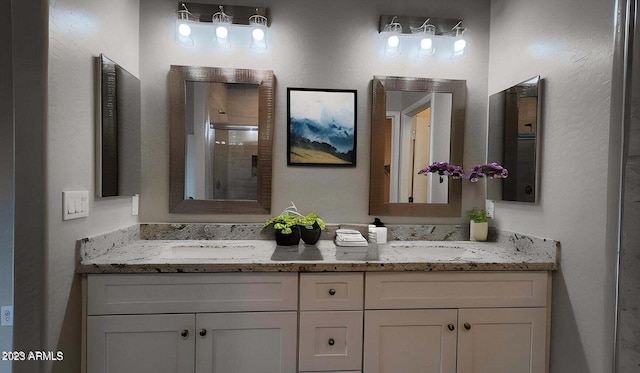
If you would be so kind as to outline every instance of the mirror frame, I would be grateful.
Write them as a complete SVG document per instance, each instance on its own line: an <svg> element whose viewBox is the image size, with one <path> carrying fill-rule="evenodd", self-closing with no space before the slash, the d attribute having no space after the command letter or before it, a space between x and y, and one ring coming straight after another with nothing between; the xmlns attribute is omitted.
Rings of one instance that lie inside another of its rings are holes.
<svg viewBox="0 0 640 373"><path fill-rule="evenodd" d="M169 209L171 213L189 213L194 214L201 213L238 214L270 214L271 210L272 174L272 153L274 110L274 76L272 70L263 70L205 67L181 66L171 65L169 75L170 103L170 172ZM258 195L257 200L194 200L184 199L185 187L185 109L186 81L258 84L259 103L258 120L259 125L258 140Z"/></svg>
<svg viewBox="0 0 640 373"><path fill-rule="evenodd" d="M449 163L458 165L462 165L465 115L466 91L466 80L455 80L378 76L374 76L372 83L372 99L370 177L369 215L392 216L409 216L458 217L462 215L462 186L461 179L449 181L448 203L384 203L384 141L386 110L386 91L422 91L428 93L452 93L451 153Z"/></svg>

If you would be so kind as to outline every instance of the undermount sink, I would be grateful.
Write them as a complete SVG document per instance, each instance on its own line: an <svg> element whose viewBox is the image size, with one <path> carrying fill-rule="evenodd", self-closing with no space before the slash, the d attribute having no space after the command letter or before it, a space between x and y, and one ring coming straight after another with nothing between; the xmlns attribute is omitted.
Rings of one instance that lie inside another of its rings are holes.
<svg viewBox="0 0 640 373"><path fill-rule="evenodd" d="M226 242L217 242L198 244L186 244L173 246L162 254L163 258L180 259L231 259L245 257L249 255L259 247L254 243L228 241Z"/></svg>
<svg viewBox="0 0 640 373"><path fill-rule="evenodd" d="M411 242L392 242L389 244L389 248L400 251L405 254L412 256L447 258L455 257L466 258L472 257L476 255L476 253L468 247L460 243L449 243L437 241L413 241Z"/></svg>

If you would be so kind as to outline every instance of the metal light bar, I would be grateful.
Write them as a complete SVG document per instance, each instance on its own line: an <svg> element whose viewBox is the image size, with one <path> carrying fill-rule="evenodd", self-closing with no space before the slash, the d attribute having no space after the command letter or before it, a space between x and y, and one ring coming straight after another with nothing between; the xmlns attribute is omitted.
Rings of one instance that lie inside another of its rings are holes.
<svg viewBox="0 0 640 373"><path fill-rule="evenodd" d="M231 18L231 24L238 25L252 25L251 18L257 15L265 17L267 23L269 19L268 14L268 8L264 7L240 6L235 5L213 4L207 4L184 2L178 2L178 11L184 11L186 7L191 14L195 16L195 21L212 23L213 14L219 13L222 5L225 14ZM268 23L263 25L268 27Z"/></svg>
<svg viewBox="0 0 640 373"><path fill-rule="evenodd" d="M392 23L399 23L401 26L401 33L406 34L419 33L419 30L424 27L425 20L429 20L429 25L435 26L435 35L440 36L456 36L455 28L461 24L462 20L460 19L437 18L424 16L408 16L386 15L381 15L379 23L379 32L386 32L385 27Z"/></svg>

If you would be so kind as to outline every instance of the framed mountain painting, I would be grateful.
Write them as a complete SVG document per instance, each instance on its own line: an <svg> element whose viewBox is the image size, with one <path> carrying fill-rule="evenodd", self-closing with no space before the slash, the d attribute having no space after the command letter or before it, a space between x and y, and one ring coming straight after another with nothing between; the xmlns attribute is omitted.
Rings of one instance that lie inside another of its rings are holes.
<svg viewBox="0 0 640 373"><path fill-rule="evenodd" d="M288 126L287 139L287 165L322 166L341 166L352 167L356 165L356 90L288 88L287 93L288 102L287 111Z"/></svg>

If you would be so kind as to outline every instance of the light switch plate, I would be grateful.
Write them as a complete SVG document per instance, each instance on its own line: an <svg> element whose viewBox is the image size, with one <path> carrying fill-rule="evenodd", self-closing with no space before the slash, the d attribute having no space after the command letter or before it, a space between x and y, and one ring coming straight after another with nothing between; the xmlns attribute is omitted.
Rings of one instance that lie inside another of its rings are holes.
<svg viewBox="0 0 640 373"><path fill-rule="evenodd" d="M89 213L89 191L63 191L63 220L69 220L78 218L87 217Z"/></svg>

